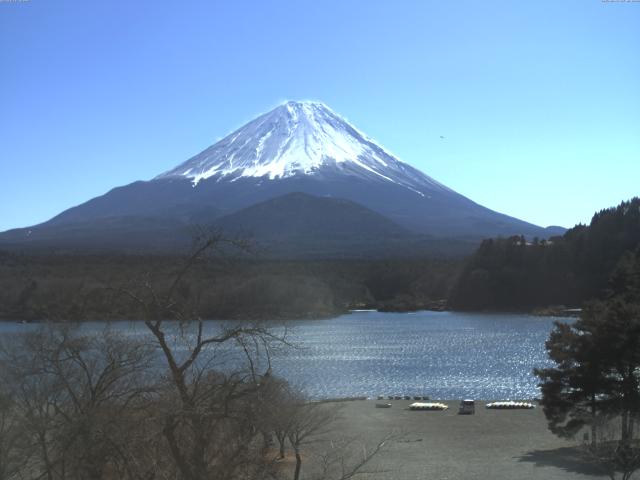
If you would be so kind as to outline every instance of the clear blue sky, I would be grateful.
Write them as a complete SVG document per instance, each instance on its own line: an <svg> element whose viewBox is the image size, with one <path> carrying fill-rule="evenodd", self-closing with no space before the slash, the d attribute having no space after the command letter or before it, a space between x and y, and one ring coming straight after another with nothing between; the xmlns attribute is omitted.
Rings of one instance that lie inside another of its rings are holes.
<svg viewBox="0 0 640 480"><path fill-rule="evenodd" d="M0 230L37 223L119 185L153 177L195 154L256 115L288 99L320 99L401 158L455 190L488 207L542 225L588 222L593 212L640 194L640 3L592 0L508 1L248 1L0 0Z"/></svg>

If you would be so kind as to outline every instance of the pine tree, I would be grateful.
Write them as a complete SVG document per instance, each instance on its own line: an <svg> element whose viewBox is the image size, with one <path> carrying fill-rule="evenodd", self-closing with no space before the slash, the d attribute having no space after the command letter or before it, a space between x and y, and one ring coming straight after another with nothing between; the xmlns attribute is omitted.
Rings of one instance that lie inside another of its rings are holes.
<svg viewBox="0 0 640 480"><path fill-rule="evenodd" d="M556 364L553 368L537 369L534 373L541 379L542 405L551 431L559 436L573 437L586 426L591 429L591 445L589 450L610 472L612 478L620 471L623 479L628 479L636 469L640 468L640 441L636 427L640 417L640 293L640 249L633 254L623 256L612 276L610 294L606 300L591 302L585 309L580 319L572 324L557 322L545 345L550 359ZM615 423L615 437L610 434ZM604 432L597 432L601 425Z"/></svg>

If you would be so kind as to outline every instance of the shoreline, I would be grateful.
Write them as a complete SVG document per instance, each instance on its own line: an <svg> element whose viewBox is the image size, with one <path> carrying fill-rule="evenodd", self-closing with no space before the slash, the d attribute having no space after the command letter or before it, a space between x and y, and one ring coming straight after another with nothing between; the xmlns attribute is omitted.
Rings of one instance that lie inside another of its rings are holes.
<svg viewBox="0 0 640 480"><path fill-rule="evenodd" d="M450 398L446 399L438 398L431 398L419 400L411 398L412 399L389 399L386 395L384 399L379 399L363 396L357 396L355 397L336 397L320 399L313 399L310 403L343 403L354 402L391 403L393 407L395 401L399 405L407 406L415 402L438 402L447 404L451 410L452 405L457 407L463 398ZM525 402L534 403L537 409L540 398L536 397L516 397L512 398L474 399L477 407L484 406L488 403L504 401Z"/></svg>
<svg viewBox="0 0 640 480"><path fill-rule="evenodd" d="M369 308L359 308L330 312L308 312L296 315L268 316L244 316L220 318L206 318L205 321L252 321L261 320L266 322L283 321L297 321L330 319L355 313L386 313L406 314L424 312L453 313L509 315L527 315L539 317L578 318L582 310L578 308L558 309L547 308L543 309L523 310L460 310L436 308L424 308L393 310ZM29 324L50 322L57 323L111 322L143 322L143 319L118 318L71 320L51 320L40 318L14 316L10 317L0 317L0 322L7 323ZM171 319L163 319L163 321L174 321Z"/></svg>
<svg viewBox="0 0 640 480"><path fill-rule="evenodd" d="M358 439L371 446L392 433L398 437L371 463L371 471L379 470L375 475L362 477L380 480L417 479L427 478L457 480L511 480L518 478L537 480L581 480L606 478L584 455L580 441L558 438L549 431L542 408L497 410L487 409L477 401L475 414L459 416L457 407L460 401L441 401L450 407L442 411L412 411L407 408L412 401L390 401L392 408L375 408L375 399L364 402L344 402L336 406L339 417L332 429L332 435Z"/></svg>

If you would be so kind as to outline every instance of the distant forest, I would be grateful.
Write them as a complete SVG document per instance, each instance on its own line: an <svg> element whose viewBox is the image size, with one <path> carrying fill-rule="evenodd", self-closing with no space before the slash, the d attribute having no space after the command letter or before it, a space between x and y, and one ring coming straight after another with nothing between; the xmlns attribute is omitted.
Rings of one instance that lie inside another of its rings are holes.
<svg viewBox="0 0 640 480"><path fill-rule="evenodd" d="M615 271L640 260L640 198L635 199L596 213L589 226L579 225L560 236L545 240L515 237L484 240L474 254L466 258L431 258L363 260L268 260L257 257L223 255L197 264L179 293L194 315L202 318L243 319L259 318L272 319L328 317L356 309L376 309L384 311L435 310L520 311L544 310L552 306L580 307L586 300L605 297ZM138 319L143 314L123 292L147 288L165 290L183 264L184 258L179 256L141 255L21 254L0 252L0 318L18 320Z"/></svg>
<svg viewBox="0 0 640 480"><path fill-rule="evenodd" d="M556 305L579 307L588 299L606 297L613 272L640 257L640 198L634 198L615 207L603 210L594 215L589 226L579 225L569 230L562 236L554 237L547 241L535 239L528 241L522 237L515 237L484 240L476 252L467 261L449 297L449 308L461 310L529 310Z"/></svg>
<svg viewBox="0 0 640 480"><path fill-rule="evenodd" d="M271 319L328 317L353 309L409 310L445 307L447 296L461 266L461 260L399 260L363 261L359 260L321 261L266 261L227 257L200 262L193 268L179 294L190 306L192 312L202 318L241 319L262 318ZM142 319L142 311L120 291L150 287L158 291L164 291L185 262L184 258L163 256L66 255L25 255L2 253L0 257L0 318L18 320L52 319L57 320L110 319Z"/></svg>

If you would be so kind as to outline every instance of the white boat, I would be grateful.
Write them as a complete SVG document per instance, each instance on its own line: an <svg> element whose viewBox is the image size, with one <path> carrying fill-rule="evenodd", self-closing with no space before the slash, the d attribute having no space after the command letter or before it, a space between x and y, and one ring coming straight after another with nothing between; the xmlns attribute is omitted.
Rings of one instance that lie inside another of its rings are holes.
<svg viewBox="0 0 640 480"><path fill-rule="evenodd" d="M409 409L414 410L440 411L449 409L446 404L438 402L429 402L425 403L421 402L416 402L409 405Z"/></svg>
<svg viewBox="0 0 640 480"><path fill-rule="evenodd" d="M486 406L487 409L534 409L535 405L529 402L502 401L487 403Z"/></svg>

